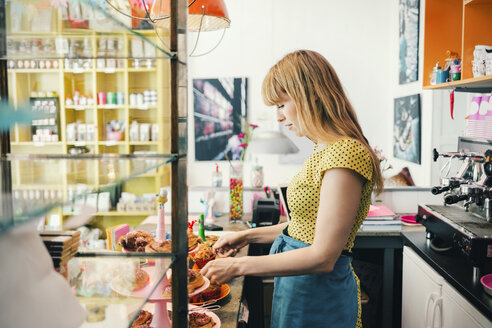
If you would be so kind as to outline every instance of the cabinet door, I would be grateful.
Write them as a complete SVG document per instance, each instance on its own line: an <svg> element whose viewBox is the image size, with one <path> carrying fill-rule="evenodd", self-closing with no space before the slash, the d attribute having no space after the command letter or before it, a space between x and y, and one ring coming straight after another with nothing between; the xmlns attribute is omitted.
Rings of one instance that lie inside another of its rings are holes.
<svg viewBox="0 0 492 328"><path fill-rule="evenodd" d="M433 309L436 301L441 297L441 288L443 280L441 276L422 260L414 251L407 247L404 247L403 256L402 300L402 328L416 328L429 327Z"/></svg>
<svg viewBox="0 0 492 328"><path fill-rule="evenodd" d="M460 328L464 327L471 328L492 328L492 322L490 321L477 310L462 296L451 286L446 281L442 288L442 327L451 328Z"/></svg>

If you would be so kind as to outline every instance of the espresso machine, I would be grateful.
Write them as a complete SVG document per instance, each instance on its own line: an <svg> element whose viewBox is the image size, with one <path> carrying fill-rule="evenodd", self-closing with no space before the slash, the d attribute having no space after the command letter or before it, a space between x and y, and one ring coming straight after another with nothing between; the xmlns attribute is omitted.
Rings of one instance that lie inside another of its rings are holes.
<svg viewBox="0 0 492 328"><path fill-rule="evenodd" d="M426 227L427 237L430 241L430 248L438 252L444 252L454 248L468 259L475 269L485 268L489 269L492 264L492 211L491 207L492 191L492 144L484 144L482 149L440 153L434 148L434 161L441 157L448 160L441 170L441 175L447 168L448 172L440 178L440 185L432 188L431 192L435 195L442 194L443 205L419 205L416 221L420 223ZM459 168L453 176L449 176L449 170L451 161L459 161Z"/></svg>

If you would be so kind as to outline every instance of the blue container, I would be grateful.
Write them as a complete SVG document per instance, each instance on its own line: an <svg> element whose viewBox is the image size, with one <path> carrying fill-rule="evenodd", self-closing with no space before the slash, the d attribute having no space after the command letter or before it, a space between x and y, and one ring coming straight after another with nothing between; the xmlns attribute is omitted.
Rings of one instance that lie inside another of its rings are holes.
<svg viewBox="0 0 492 328"><path fill-rule="evenodd" d="M436 73L436 83L438 84L448 82L449 75L449 71L447 70L437 70Z"/></svg>

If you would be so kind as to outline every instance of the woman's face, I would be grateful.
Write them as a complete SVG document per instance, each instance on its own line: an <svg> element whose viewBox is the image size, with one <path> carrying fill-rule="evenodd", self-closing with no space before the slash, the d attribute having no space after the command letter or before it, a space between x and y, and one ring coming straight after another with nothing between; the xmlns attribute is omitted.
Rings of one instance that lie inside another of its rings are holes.
<svg viewBox="0 0 492 328"><path fill-rule="evenodd" d="M304 136L300 129L298 120L297 115L297 110L296 106L294 102L288 95L284 95L280 100L280 101L276 106L277 110L276 113L277 117L277 121L281 123L296 135L300 137Z"/></svg>

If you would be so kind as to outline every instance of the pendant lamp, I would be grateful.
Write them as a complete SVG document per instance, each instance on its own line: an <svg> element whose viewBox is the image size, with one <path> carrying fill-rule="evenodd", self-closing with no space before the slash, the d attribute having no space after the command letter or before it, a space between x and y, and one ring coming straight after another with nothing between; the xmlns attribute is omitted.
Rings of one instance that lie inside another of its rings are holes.
<svg viewBox="0 0 492 328"><path fill-rule="evenodd" d="M226 7L223 0L189 0L188 11L188 31L196 32L199 31L213 31L228 28L230 24ZM169 28L169 20L170 10L170 0L155 0L150 11L150 18L155 27L164 28Z"/></svg>

